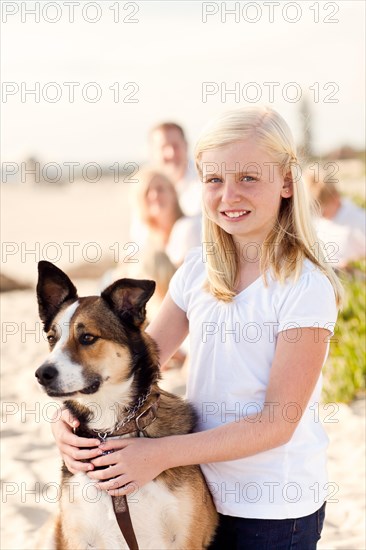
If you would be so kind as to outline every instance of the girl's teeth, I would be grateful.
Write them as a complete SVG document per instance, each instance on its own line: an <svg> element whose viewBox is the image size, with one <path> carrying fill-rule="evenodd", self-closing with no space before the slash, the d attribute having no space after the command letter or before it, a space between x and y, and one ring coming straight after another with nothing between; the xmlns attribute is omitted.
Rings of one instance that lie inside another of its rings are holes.
<svg viewBox="0 0 366 550"><path fill-rule="evenodd" d="M225 212L225 215L229 217L234 218L239 217L247 213L247 211L242 211L238 212Z"/></svg>

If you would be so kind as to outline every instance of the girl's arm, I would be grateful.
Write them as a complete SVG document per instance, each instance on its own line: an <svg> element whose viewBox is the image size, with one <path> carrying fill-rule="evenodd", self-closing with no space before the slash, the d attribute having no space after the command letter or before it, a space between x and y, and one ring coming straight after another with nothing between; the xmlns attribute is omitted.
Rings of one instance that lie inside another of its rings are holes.
<svg viewBox="0 0 366 550"><path fill-rule="evenodd" d="M298 328L279 333L263 410L261 416L254 415L243 418L238 422L234 422L202 432L150 440L142 438L136 439L128 439L102 444L104 449L122 449L112 454L93 460L94 465L113 464L104 478L117 476L115 480L100 483L100 487L107 490L113 495L126 494L137 486L142 486L165 470L177 466L234 460L256 454L284 444L290 440L305 409L319 377L326 353L329 331L322 329L302 328L300 338L296 338ZM156 320L149 327L149 333L157 342L162 351L162 363L167 360L170 349L180 344L179 338L175 338L174 325L182 329L186 324L185 314L168 296ZM87 474L93 479L97 479L96 473ZM103 480L103 472L98 472L99 479ZM295 403L293 407L288 407L289 403ZM124 485L128 485L123 489L119 489Z"/></svg>
<svg viewBox="0 0 366 550"><path fill-rule="evenodd" d="M188 333L188 321L185 312L178 307L172 299L168 292L164 299L157 315L147 328L146 332L157 342L159 350L160 365L163 366L171 357L175 353L186 337Z"/></svg>
<svg viewBox="0 0 366 550"><path fill-rule="evenodd" d="M296 334L298 328L279 333L275 356L273 362L262 415L251 415L234 422L209 430L184 436L173 436L162 441L162 450L168 468L179 465L224 461L247 457L287 443L291 438L307 406L320 374L326 353L329 331L324 329L301 328L301 338L296 342Z"/></svg>

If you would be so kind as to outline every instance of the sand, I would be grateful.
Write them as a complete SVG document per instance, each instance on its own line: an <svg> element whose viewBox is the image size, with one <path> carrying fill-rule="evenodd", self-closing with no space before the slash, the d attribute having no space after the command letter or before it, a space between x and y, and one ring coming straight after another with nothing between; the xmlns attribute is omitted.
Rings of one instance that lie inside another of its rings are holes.
<svg viewBox="0 0 366 550"><path fill-rule="evenodd" d="M47 344L43 337L38 315L34 290L20 290L2 294L2 353L1 360L2 432L1 461L2 489L2 523L1 548L5 550L33 549L37 532L52 512L58 507L60 458L51 434L50 423L56 407L41 391L33 374L47 354ZM127 230L129 219L126 185L107 182L101 184L72 184L67 187L34 189L2 186L2 241L6 244L2 267L7 275L34 285L36 278L36 262L42 258L42 248L47 254L46 259L52 260L51 254L61 254L58 264L63 269L75 268L83 255L90 261L93 252L101 252L101 259L112 264L117 249L122 260L131 250L122 248L128 243ZM329 452L329 493L334 501L328 503L326 521L319 549L361 550L366 548L364 528L365 504L365 400L358 400L350 406L338 404L328 408L320 407L321 416L325 416L325 427L330 439ZM170 371L165 377L164 387L181 393L184 389L184 380L180 372ZM76 280L81 295L98 291L98 280L90 278ZM72 245L62 243L74 243L75 257L71 263L69 254ZM99 262L87 261L89 267L95 263L98 270Z"/></svg>

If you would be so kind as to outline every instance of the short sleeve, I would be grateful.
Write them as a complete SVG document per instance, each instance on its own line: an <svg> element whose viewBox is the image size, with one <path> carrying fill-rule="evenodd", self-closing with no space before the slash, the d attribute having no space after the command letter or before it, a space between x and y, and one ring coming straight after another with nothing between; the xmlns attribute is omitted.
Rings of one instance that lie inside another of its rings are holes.
<svg viewBox="0 0 366 550"><path fill-rule="evenodd" d="M199 261L201 252L201 247L195 247L189 250L182 265L177 269L172 278L169 285L169 292L171 297L178 307L187 313L189 302L189 297L191 289L193 283L197 281L198 271L201 262Z"/></svg>
<svg viewBox="0 0 366 550"><path fill-rule="evenodd" d="M303 274L298 281L292 284L280 308L278 317L279 323L278 332L294 328L305 327L324 328L334 335L334 329L338 314L334 290L328 278L318 270L316 269Z"/></svg>

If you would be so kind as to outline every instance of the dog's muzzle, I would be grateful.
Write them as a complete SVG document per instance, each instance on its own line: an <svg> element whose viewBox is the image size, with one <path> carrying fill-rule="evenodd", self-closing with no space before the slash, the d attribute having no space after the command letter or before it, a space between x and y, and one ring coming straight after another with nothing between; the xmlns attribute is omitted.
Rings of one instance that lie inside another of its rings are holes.
<svg viewBox="0 0 366 550"><path fill-rule="evenodd" d="M59 369L52 363L45 363L36 370L35 375L38 381L45 389L49 396L60 397L72 396L78 393L85 394L92 394L98 391L102 383L102 378L98 375L93 375L82 380L83 386L80 388L76 387L72 388L67 388L67 392L62 382L62 378L60 375Z"/></svg>

